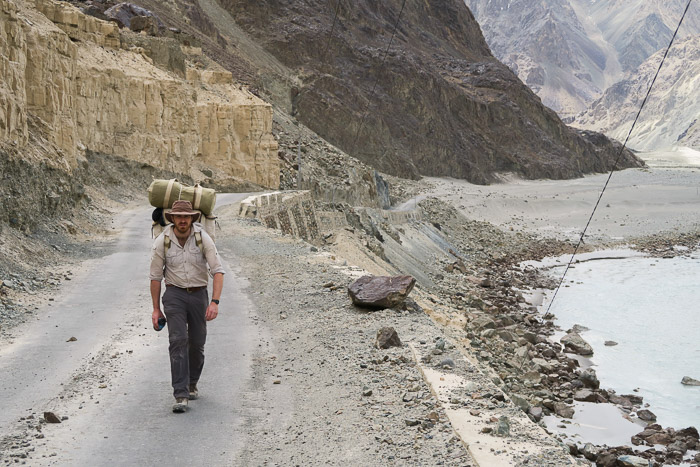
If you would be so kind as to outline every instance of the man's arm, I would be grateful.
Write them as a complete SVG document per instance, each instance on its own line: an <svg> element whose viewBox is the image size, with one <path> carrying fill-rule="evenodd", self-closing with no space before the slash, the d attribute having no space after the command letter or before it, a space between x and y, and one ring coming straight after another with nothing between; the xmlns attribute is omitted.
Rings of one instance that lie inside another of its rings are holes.
<svg viewBox="0 0 700 467"><path fill-rule="evenodd" d="M160 308L160 303L161 281L151 280L150 283L150 290L153 306L152 320L153 326L155 330L159 330L158 319L164 316Z"/></svg>
<svg viewBox="0 0 700 467"><path fill-rule="evenodd" d="M218 300L220 299L223 286L223 273L214 273L213 283L212 300ZM212 301L208 305L205 316L207 321L210 321L214 319L218 316L218 305ZM158 286L160 289L160 284Z"/></svg>
<svg viewBox="0 0 700 467"><path fill-rule="evenodd" d="M153 310L152 315L152 322L155 330L159 330L158 323L158 319L164 316L160 308L161 283L164 273L165 255L164 243L162 233L154 242L152 250L150 269L149 273L150 279L150 290L152 301Z"/></svg>

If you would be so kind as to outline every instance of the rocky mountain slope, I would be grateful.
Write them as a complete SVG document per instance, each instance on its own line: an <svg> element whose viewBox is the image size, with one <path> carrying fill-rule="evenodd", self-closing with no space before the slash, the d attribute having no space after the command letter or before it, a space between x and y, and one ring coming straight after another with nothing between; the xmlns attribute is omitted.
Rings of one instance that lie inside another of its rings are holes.
<svg viewBox="0 0 700 467"><path fill-rule="evenodd" d="M678 42L671 49L628 144L632 148L639 150L647 150L678 145L700 150L700 95L697 91L700 87L700 36L694 36ZM659 51L644 62L626 79L609 88L602 97L594 102L589 109L575 118L574 125L584 128L599 130L621 141L626 137L662 58L664 51Z"/></svg>
<svg viewBox="0 0 700 467"><path fill-rule="evenodd" d="M487 40L495 55L510 67L542 98L543 102L564 116L569 116L583 111L610 86L634 70L653 54L667 45L687 4L686 0L661 1L579 0L547 0L535 3L520 0L465 0L481 25ZM700 33L700 10L691 7L679 33L680 39Z"/></svg>
<svg viewBox="0 0 700 467"><path fill-rule="evenodd" d="M406 4L394 40L392 36L402 3L396 0L378 5L364 1L338 5L337 16L329 3L317 0L294 1L242 1L180 0L167 4L150 0L140 0L141 5L155 12L163 21L199 38L204 49L250 86L336 147L381 171L398 176L449 175L480 183L492 181L496 172L513 171L530 178L543 177L558 178L578 176L586 172L606 170L615 151L607 140L582 135L563 125L555 113L544 107L536 96L491 55L476 22L463 3L457 0L432 4ZM625 166L638 163L626 155ZM391 50L384 56L391 40Z"/></svg>

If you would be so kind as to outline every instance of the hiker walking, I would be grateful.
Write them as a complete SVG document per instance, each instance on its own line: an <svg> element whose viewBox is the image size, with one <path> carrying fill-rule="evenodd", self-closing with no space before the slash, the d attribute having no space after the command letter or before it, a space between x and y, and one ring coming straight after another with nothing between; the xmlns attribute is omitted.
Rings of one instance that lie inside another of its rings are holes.
<svg viewBox="0 0 700 467"><path fill-rule="evenodd" d="M219 301L222 291L224 270L220 262L216 246L211 238L197 222L201 213L192 209L191 202L179 200L173 203L172 209L165 213L166 219L171 222L153 244L150 269L150 289L153 305L152 321L155 330L162 328L157 321L166 315L168 327L172 384L176 401L172 412L181 413L187 410L189 400L198 399L197 385L204 363L204 347L206 339L207 322L217 318ZM213 278L212 300L209 300L207 291L208 277L207 264ZM160 309L161 282L164 278L166 287L162 300L164 311Z"/></svg>

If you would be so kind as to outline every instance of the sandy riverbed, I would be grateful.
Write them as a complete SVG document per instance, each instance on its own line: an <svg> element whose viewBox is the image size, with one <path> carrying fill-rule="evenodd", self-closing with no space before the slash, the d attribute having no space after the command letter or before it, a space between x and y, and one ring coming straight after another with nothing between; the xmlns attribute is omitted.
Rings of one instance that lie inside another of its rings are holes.
<svg viewBox="0 0 700 467"><path fill-rule="evenodd" d="M462 180L427 177L426 182L432 187L426 195L438 197L453 204L468 218L490 222L503 228L536 233L549 237L572 240L577 239L589 218L607 178L607 173L571 180L524 180L513 177L504 177L504 183L487 186L473 185ZM602 243L668 231L676 233L695 230L700 226L700 169L684 168L649 168L645 169L630 169L614 173L584 239L588 243Z"/></svg>

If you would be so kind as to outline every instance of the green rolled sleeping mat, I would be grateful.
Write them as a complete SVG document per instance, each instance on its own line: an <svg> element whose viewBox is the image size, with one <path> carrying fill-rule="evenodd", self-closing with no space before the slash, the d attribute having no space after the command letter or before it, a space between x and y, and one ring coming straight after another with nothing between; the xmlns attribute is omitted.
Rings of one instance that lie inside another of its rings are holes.
<svg viewBox="0 0 700 467"><path fill-rule="evenodd" d="M156 179L151 184L148 189L148 194L149 202L152 206L167 209L171 208L173 203L178 200L186 200L192 203L193 209L201 211L206 216L210 216L214 210L216 199L216 193L214 189L204 188L197 184L193 186L184 185L175 179L168 180Z"/></svg>

